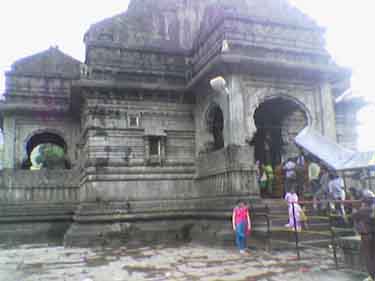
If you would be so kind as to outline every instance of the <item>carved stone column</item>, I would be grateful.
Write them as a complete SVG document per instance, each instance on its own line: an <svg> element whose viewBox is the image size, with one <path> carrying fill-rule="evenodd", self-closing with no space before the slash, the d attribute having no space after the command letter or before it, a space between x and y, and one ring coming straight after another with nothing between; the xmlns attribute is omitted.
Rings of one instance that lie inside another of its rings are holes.
<svg viewBox="0 0 375 281"><path fill-rule="evenodd" d="M6 116L4 119L3 129L4 135L4 147L3 164L4 168L16 168L16 154L15 156L16 150L16 122L15 117Z"/></svg>
<svg viewBox="0 0 375 281"><path fill-rule="evenodd" d="M244 104L243 94L241 90L239 77L235 75L231 75L228 79L229 87L228 99L229 107L229 118L228 122L230 133L228 141L228 145L245 145L246 143L245 139L246 139L245 121Z"/></svg>
<svg viewBox="0 0 375 281"><path fill-rule="evenodd" d="M320 99L321 103L320 106L323 113L321 117L322 130L322 134L330 138L334 141L336 141L336 126L334 100L332 92L331 85L328 81L325 81L321 83L320 88Z"/></svg>

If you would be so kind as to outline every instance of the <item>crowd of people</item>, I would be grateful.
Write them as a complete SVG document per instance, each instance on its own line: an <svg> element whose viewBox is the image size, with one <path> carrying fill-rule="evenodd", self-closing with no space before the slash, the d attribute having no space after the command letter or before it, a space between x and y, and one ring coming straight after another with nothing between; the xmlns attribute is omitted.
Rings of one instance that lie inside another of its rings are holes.
<svg viewBox="0 0 375 281"><path fill-rule="evenodd" d="M308 158L302 154L297 157L290 158L274 168L271 164L262 164L258 161L256 162L257 170L257 177L261 192L262 197L279 197L274 191L278 189L276 185L281 185L283 199L287 193L294 190L301 199L310 199L314 201L313 209L325 210L329 207L343 215L345 214L345 209L342 204L338 206L332 202L339 201L345 201L350 195L350 199L360 199L364 197L373 197L374 193L368 188L350 188L346 189L343 178L338 175L336 171L330 170L312 157Z"/></svg>
<svg viewBox="0 0 375 281"><path fill-rule="evenodd" d="M367 186L354 187L346 188L344 179L335 171L330 169L312 157L308 158L301 154L297 157L288 159L274 169L270 164L264 165L257 161L257 179L263 196L274 196L275 186L280 185L282 186L283 197L288 204L288 212L289 218L288 222L285 226L298 232L301 231L303 226L307 227L307 219L304 208L301 203L300 198L306 203L310 200L309 204L316 213L335 213L346 223L347 210L346 206L350 207L351 201L346 200L354 200L363 202L361 207L356 210L350 210L352 214L352 219L355 228L362 238L361 254L365 259L367 269L371 276L369 280L375 280L375 238L374 234L375 224L373 220L375 217L375 193ZM233 209L232 222L233 227L236 237L236 243L241 253L245 253L246 247L246 238L249 234L251 230L251 224L248 205L243 201L238 201L237 206Z"/></svg>
<svg viewBox="0 0 375 281"><path fill-rule="evenodd" d="M312 202L311 206L316 213L336 213L345 219L347 211L345 205L345 200L361 200L365 198L375 198L375 194L368 188L363 188L345 187L344 179L335 171L328 168L312 156L306 156L302 153L296 157L290 158L275 167L269 163L263 164L258 161L256 162L257 172L257 177L262 197L281 197L285 199L289 206L289 221L286 226L300 230L303 220L306 216L303 209L300 204L300 200ZM238 215L234 215L233 228L235 228L235 218L238 219ZM240 208L238 205L236 210L243 210L244 205ZM278 196L276 192L281 189Z"/></svg>
<svg viewBox="0 0 375 281"><path fill-rule="evenodd" d="M312 156L308 157L301 153L298 157L289 158L274 169L270 164L263 165L258 161L256 162L257 170L257 175L262 197L274 197L282 196L289 205L289 221L286 226L300 230L303 220L306 216L299 203L301 199L305 201L312 201L312 208L317 213L336 213L346 220L347 209L345 205L346 200L361 200L365 198L375 198L375 194L367 187L355 188L354 187L348 188L345 185L344 179L335 171L322 164ZM273 192L278 189L283 189L278 196Z"/></svg>

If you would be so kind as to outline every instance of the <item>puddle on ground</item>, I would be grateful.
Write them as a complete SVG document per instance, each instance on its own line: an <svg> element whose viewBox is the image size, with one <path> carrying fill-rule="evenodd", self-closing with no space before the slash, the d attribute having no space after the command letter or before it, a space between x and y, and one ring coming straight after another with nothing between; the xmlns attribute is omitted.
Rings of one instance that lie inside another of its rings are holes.
<svg viewBox="0 0 375 281"><path fill-rule="evenodd" d="M120 274L128 274L134 278L141 280L189 280L193 281L215 276L205 276L205 268L216 273L214 267L220 269L216 280L226 280L229 276L241 274L241 270L249 274L238 280L247 281L263 280L271 281L282 280L280 276L298 274L308 274L312 276L322 276L326 273L335 277L335 273L353 277L345 280L357 281L365 279L365 275L358 273L353 273L333 270L333 261L329 260L322 264L321 254L325 254L324 250L315 252L305 251L302 260L296 260L293 251L269 253L261 250L252 250L249 255L242 256L227 248L213 248L196 245L186 245L179 245L160 245L143 247L131 246L124 246L116 248L74 249L65 249L61 247L49 249L47 245L28 245L14 249L4 256L8 262L3 264L5 273L9 273L13 270L26 276L33 276L31 280L48 280L43 279L51 276L57 272L64 271L69 280L80 280L79 273L90 277L95 272L113 270L113 264ZM155 266L155 256L167 260L165 264L161 262ZM10 263L22 259L26 259L29 263L16 262ZM253 276L248 272L247 268L254 268ZM40 255L45 255L44 262Z"/></svg>
<svg viewBox="0 0 375 281"><path fill-rule="evenodd" d="M165 277L168 270L167 269L163 269L152 267L134 266L126 265L121 268L129 273L129 275L133 275L135 273L141 273L146 279L155 278Z"/></svg>
<svg viewBox="0 0 375 281"><path fill-rule="evenodd" d="M107 260L106 257L102 256L98 257L84 259L86 266L91 267L96 267L108 265L111 262Z"/></svg>

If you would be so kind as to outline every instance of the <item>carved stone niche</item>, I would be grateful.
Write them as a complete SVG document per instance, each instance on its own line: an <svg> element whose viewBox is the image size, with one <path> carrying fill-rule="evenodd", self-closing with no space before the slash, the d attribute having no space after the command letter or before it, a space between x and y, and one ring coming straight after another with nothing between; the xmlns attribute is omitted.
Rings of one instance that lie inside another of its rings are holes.
<svg viewBox="0 0 375 281"><path fill-rule="evenodd" d="M154 133L152 134L146 134L144 137L145 151L144 156L145 154L145 161L146 165L155 166L160 166L164 164L165 162L166 133Z"/></svg>
<svg viewBox="0 0 375 281"><path fill-rule="evenodd" d="M138 128L142 125L140 125L140 121L141 119L139 114L133 113L129 113L128 116L128 128Z"/></svg>

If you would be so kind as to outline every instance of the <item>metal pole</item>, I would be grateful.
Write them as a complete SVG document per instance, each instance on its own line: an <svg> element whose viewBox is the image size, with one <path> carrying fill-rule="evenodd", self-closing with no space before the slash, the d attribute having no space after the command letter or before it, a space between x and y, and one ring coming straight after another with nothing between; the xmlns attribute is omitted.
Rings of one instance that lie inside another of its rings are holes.
<svg viewBox="0 0 375 281"><path fill-rule="evenodd" d="M342 172L342 175L344 183L344 190L346 194L347 192L347 177L345 172Z"/></svg>
<svg viewBox="0 0 375 281"><path fill-rule="evenodd" d="M297 226L297 222L295 212L295 207L293 202L292 204L293 217L294 225L294 231L296 247L297 256L299 260L301 259L300 255L299 244L299 239Z"/></svg>
<svg viewBox="0 0 375 281"><path fill-rule="evenodd" d="M329 219L331 234L331 242L333 253L334 260L336 268L337 270L338 268L337 249L336 238L336 233L333 225L331 213L329 213Z"/></svg>
<svg viewBox="0 0 375 281"><path fill-rule="evenodd" d="M369 188L372 192L373 191L373 187L371 174L371 170L369 169L367 170L369 181Z"/></svg>

